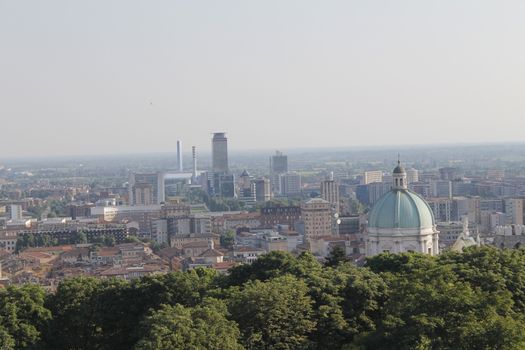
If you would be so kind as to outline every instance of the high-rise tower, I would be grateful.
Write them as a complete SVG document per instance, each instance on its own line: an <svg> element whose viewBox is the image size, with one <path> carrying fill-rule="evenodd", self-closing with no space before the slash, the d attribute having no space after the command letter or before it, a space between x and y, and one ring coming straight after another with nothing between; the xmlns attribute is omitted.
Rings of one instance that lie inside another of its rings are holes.
<svg viewBox="0 0 525 350"><path fill-rule="evenodd" d="M270 157L270 178L272 193L276 194L281 192L280 188L279 177L280 175L288 172L288 160L287 156L282 153L283 152L276 151L275 155Z"/></svg>
<svg viewBox="0 0 525 350"><path fill-rule="evenodd" d="M180 140L178 140L177 143L177 168L179 172L183 172L183 167L182 148L182 144Z"/></svg>
<svg viewBox="0 0 525 350"><path fill-rule="evenodd" d="M227 139L224 132L214 133L212 140L212 168L214 173L226 173L229 171L228 164L228 160Z"/></svg>
<svg viewBox="0 0 525 350"><path fill-rule="evenodd" d="M196 150L196 146L192 146L192 184L194 184L196 183L197 175L197 161Z"/></svg>

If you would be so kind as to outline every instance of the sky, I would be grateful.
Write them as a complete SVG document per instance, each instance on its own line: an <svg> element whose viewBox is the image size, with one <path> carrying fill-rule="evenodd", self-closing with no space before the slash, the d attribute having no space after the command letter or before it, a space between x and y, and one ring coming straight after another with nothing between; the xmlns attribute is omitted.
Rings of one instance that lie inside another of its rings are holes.
<svg viewBox="0 0 525 350"><path fill-rule="evenodd" d="M181 139L187 153L192 144L203 150L211 149L211 132L226 132L232 150L368 146L413 144L525 142L525 1L521 0L395 0L315 0L235 0L137 1L133 0L39 1L0 0L0 153L2 157L163 152L175 152L176 140Z"/></svg>

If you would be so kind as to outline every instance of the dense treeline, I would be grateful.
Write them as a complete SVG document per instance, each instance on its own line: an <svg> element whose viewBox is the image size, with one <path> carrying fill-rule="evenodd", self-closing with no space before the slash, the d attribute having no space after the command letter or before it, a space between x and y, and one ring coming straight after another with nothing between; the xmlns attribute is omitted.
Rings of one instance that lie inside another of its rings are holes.
<svg viewBox="0 0 525 350"><path fill-rule="evenodd" d="M309 253L295 257L286 253L274 252L260 258L252 264L237 267L227 276L218 275L212 270L198 270L139 279L129 282L118 280L99 280L85 277L70 279L60 284L56 293L47 295L37 286L10 287L0 292L0 349L256 349L525 349L525 250L502 250L485 247L468 249L464 254L448 253L435 258L418 254L382 255L369 259L366 268L358 268L343 260L338 265L333 257L328 266L322 266Z"/></svg>

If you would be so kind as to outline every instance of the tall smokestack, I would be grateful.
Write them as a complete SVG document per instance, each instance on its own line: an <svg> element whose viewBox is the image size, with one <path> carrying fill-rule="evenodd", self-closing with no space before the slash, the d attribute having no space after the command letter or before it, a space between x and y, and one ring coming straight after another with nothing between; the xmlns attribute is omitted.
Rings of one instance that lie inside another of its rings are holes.
<svg viewBox="0 0 525 350"><path fill-rule="evenodd" d="M192 146L192 157L193 161L192 176L192 183L195 183L197 175L197 164L196 151L196 147L194 146Z"/></svg>
<svg viewBox="0 0 525 350"><path fill-rule="evenodd" d="M182 144L180 140L178 140L177 143L177 164L178 170L179 172L183 172L183 168L182 149Z"/></svg>

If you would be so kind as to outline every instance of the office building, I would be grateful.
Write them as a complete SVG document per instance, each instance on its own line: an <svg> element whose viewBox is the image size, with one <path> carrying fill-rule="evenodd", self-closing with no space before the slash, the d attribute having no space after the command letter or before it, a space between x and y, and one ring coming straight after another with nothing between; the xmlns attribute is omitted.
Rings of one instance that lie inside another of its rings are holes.
<svg viewBox="0 0 525 350"><path fill-rule="evenodd" d="M209 189L209 194L215 196L229 198L233 198L236 196L235 189L235 178L234 174L222 173L213 173L213 180L210 184L211 186Z"/></svg>
<svg viewBox="0 0 525 350"><path fill-rule="evenodd" d="M227 139L224 132L213 133L212 144L212 169L214 173L226 173L229 171L228 160L228 156Z"/></svg>
<svg viewBox="0 0 525 350"><path fill-rule="evenodd" d="M447 198L451 198L452 196L452 182L448 180L438 180L440 181L436 181L432 182L432 184L431 193L432 197Z"/></svg>
<svg viewBox="0 0 525 350"><path fill-rule="evenodd" d="M523 225L523 199L508 198L504 200L505 213L507 218L507 224L512 224Z"/></svg>
<svg viewBox="0 0 525 350"><path fill-rule="evenodd" d="M254 180L253 179L252 184L254 189L255 197L256 202L266 202L270 200L271 199L271 195L270 180L267 178L262 178Z"/></svg>
<svg viewBox="0 0 525 350"><path fill-rule="evenodd" d="M292 172L279 175L280 187L280 194L283 196L292 196L300 194L302 185L301 182L301 175L297 173Z"/></svg>
<svg viewBox="0 0 525 350"><path fill-rule="evenodd" d="M271 189L274 194L280 193L280 185L279 176L288 172L288 160L287 156L282 153L283 152L276 151L275 155L270 157L270 175Z"/></svg>

